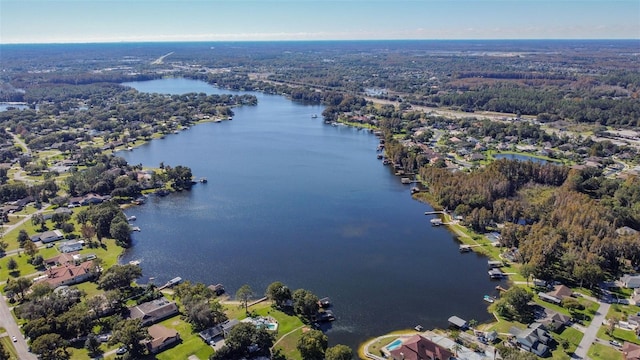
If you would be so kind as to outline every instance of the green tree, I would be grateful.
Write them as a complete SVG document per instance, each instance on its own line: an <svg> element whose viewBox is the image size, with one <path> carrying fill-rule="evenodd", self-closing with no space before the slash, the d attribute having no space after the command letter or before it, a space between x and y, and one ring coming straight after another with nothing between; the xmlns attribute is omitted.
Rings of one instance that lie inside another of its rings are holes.
<svg viewBox="0 0 640 360"><path fill-rule="evenodd" d="M7 269L12 272L18 268L18 264L16 260L12 257L11 256L7 262Z"/></svg>
<svg viewBox="0 0 640 360"><path fill-rule="evenodd" d="M28 241L25 242L24 247L24 251L29 257L33 258L38 251L38 248L33 241L28 240Z"/></svg>
<svg viewBox="0 0 640 360"><path fill-rule="evenodd" d="M126 221L116 217L110 226L110 236L116 240L116 244L122 247L126 248L131 245L131 227Z"/></svg>
<svg viewBox="0 0 640 360"><path fill-rule="evenodd" d="M524 323L529 323L533 318L533 313L531 308L528 304L534 296L522 287L514 286L502 294L496 305L496 309L503 317L512 318Z"/></svg>
<svg viewBox="0 0 640 360"><path fill-rule="evenodd" d="M118 265L116 264L103 273L98 282L98 286L102 289L107 290L129 288L132 281L142 276L142 269L137 265L128 264L122 265Z"/></svg>
<svg viewBox="0 0 640 360"><path fill-rule="evenodd" d="M339 344L332 347L327 348L325 354L325 360L353 360L353 353L352 349L345 345Z"/></svg>
<svg viewBox="0 0 640 360"><path fill-rule="evenodd" d="M305 318L310 319L317 313L319 309L318 300L319 300L317 296L311 292L305 289L298 289L294 291L292 296L293 300L294 312L305 317Z"/></svg>
<svg viewBox="0 0 640 360"><path fill-rule="evenodd" d="M25 229L21 229L18 234L17 240L18 240L20 248L21 247L23 247L27 240L30 240L29 236L26 230Z"/></svg>
<svg viewBox="0 0 640 360"><path fill-rule="evenodd" d="M10 360L10 353L3 343L0 343L0 360Z"/></svg>
<svg viewBox="0 0 640 360"><path fill-rule="evenodd" d="M238 289L236 293L236 299L241 302L245 309L245 311L248 315L248 304L249 300L254 296L253 292L250 286L246 284L245 284Z"/></svg>
<svg viewBox="0 0 640 360"><path fill-rule="evenodd" d="M115 327L112 336L109 342L111 344L116 344L121 343L127 350L127 356L132 359L136 359L140 358L144 355L146 348L142 341L149 339L149 335L146 329L142 325L140 319L134 319L132 320L121 320Z"/></svg>
<svg viewBox="0 0 640 360"><path fill-rule="evenodd" d="M96 357L101 354L100 347L100 343L96 336L93 334L89 334L86 339L84 345L85 349L88 351L90 356L95 357Z"/></svg>
<svg viewBox="0 0 640 360"><path fill-rule="evenodd" d="M292 294L290 289L285 285L281 282L277 281L272 283L267 287L266 296L278 307L282 307L287 301L292 299Z"/></svg>
<svg viewBox="0 0 640 360"><path fill-rule="evenodd" d="M257 328L253 324L247 323L240 323L231 330L225 340L225 346L214 354L212 358L216 360L239 359L243 358L250 354L255 355L268 355L274 342L274 336L265 329L261 328ZM250 350L254 345L258 349L254 351Z"/></svg>
<svg viewBox="0 0 640 360"><path fill-rule="evenodd" d="M31 279L24 277L19 277L18 279L12 280L7 283L5 287L5 292L11 292L15 294L19 294L21 299L23 299L25 293L30 287L32 283Z"/></svg>
<svg viewBox="0 0 640 360"><path fill-rule="evenodd" d="M530 277L534 275L534 272L535 268L527 263L525 263L520 267L520 271L521 275L525 278L527 287L529 286L529 281Z"/></svg>
<svg viewBox="0 0 640 360"><path fill-rule="evenodd" d="M40 225L44 226L45 222L44 216L40 213L36 213L31 216L31 223L36 227Z"/></svg>
<svg viewBox="0 0 640 360"><path fill-rule="evenodd" d="M48 333L40 336L33 340L32 345L31 343L32 352L38 355L41 360L63 360L70 359L70 354L66 349L67 343L60 335L53 333Z"/></svg>
<svg viewBox="0 0 640 360"><path fill-rule="evenodd" d="M296 347L302 356L303 360L323 360L328 344L328 338L322 331L318 330L309 330L301 335L297 343Z"/></svg>

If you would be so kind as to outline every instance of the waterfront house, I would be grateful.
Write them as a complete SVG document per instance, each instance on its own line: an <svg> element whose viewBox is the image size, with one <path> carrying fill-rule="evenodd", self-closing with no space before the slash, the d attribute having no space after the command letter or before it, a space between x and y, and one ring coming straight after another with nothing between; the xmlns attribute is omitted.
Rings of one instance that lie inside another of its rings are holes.
<svg viewBox="0 0 640 360"><path fill-rule="evenodd" d="M517 346L524 350L531 352L541 357L546 357L549 353L549 346L552 341L552 337L548 333L543 325L539 323L534 323L525 329L520 329L513 326L508 332L513 335Z"/></svg>
<svg viewBox="0 0 640 360"><path fill-rule="evenodd" d="M93 261L87 261L77 265L73 264L67 264L63 266L55 267L47 269L44 276L43 276L36 282L41 282L49 284L51 287L56 288L60 286L77 284L89 280L94 274L90 271L93 265Z"/></svg>
<svg viewBox="0 0 640 360"><path fill-rule="evenodd" d="M147 330L151 338L152 339L146 342L146 347L150 353L155 354L159 352L180 341L180 335L176 330L167 328L158 324L150 326Z"/></svg>
<svg viewBox="0 0 640 360"><path fill-rule="evenodd" d="M628 342L625 341L621 349L625 360L640 360L640 345L638 345Z"/></svg>
<svg viewBox="0 0 640 360"><path fill-rule="evenodd" d="M238 319L230 319L232 320L227 320L213 327L204 330L199 332L199 336L206 342L204 343L210 344L214 343L218 337L223 338L227 336L231 329L240 323Z"/></svg>
<svg viewBox="0 0 640 360"><path fill-rule="evenodd" d="M390 351L391 358L395 360L444 360L455 359L454 354L449 350L422 336L417 334L405 339L402 343L402 345L397 348Z"/></svg>
<svg viewBox="0 0 640 360"><path fill-rule="evenodd" d="M161 298L147 302L134 306L128 308L129 314L127 318L132 319L141 319L143 325L145 326L150 325L172 316L178 314L178 308L175 302L169 302L166 298L162 297Z"/></svg>

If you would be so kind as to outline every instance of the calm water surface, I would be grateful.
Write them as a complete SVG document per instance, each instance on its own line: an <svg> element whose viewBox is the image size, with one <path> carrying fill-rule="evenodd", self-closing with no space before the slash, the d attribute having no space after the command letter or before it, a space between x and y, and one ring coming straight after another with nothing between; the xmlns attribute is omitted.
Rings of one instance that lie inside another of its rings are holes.
<svg viewBox="0 0 640 360"><path fill-rule="evenodd" d="M408 185L404 185L376 157L377 138L363 130L325 125L320 118L312 119L312 114L321 114L323 107L295 103L283 97L254 93L260 102L257 106L234 109L233 121L203 124L120 154L131 163L157 167L160 163L189 166L196 177L207 177L208 184L198 184L190 191L159 198L151 196L145 205L128 210L127 215L135 215L142 231L134 234L134 246L123 256L123 262L141 258L145 279L153 276L159 285L176 276L207 284L223 283L231 295L243 284L249 284L259 298L272 281L282 281L293 289L305 287L321 297L328 296L332 298L337 319L327 333L331 344L343 343L355 348L364 340L394 330L410 328L418 324L428 327L446 327L448 317L452 315L483 321L490 319L482 295L493 293L497 283L488 280L486 259L471 253L460 254L455 238L443 227L432 227L424 213L431 208L411 199ZM166 79L127 84L141 91L179 94L189 92L234 93L212 87L203 82L181 79Z"/></svg>
<svg viewBox="0 0 640 360"><path fill-rule="evenodd" d="M530 161L538 163L552 163L554 162L532 156L520 154L496 154L493 158L500 159L505 159L523 161Z"/></svg>

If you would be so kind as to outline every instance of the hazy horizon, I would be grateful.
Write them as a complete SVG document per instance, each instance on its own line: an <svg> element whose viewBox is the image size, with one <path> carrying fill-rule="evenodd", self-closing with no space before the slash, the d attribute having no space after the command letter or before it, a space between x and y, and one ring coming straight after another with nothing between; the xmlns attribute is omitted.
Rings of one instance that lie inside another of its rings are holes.
<svg viewBox="0 0 640 360"><path fill-rule="evenodd" d="M152 42L285 41L416 40L629 40L640 39L640 1L634 0L421 0L325 0L266 0L260 1L238 0L181 0L115 0L111 1L99 0L86 1L70 0L0 0L0 44L127 43Z"/></svg>

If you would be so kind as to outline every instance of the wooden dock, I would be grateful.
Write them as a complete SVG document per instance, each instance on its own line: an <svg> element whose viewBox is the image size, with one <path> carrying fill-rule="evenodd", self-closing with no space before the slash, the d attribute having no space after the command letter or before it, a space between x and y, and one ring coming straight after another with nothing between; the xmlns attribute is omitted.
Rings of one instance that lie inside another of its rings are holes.
<svg viewBox="0 0 640 360"><path fill-rule="evenodd" d="M428 215L436 215L438 214L447 215L447 212L443 211L428 211L423 214Z"/></svg>

